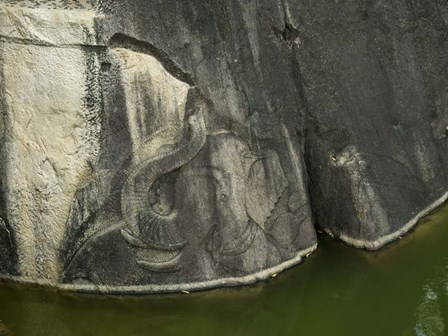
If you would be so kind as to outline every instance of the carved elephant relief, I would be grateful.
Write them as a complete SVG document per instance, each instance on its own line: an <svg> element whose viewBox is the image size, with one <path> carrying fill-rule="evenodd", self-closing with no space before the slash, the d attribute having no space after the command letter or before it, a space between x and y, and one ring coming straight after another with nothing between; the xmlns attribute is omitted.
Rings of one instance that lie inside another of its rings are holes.
<svg viewBox="0 0 448 336"><path fill-rule="evenodd" d="M123 229L123 235L129 243L139 250L137 258L140 265L150 271L160 272L175 271L183 267L199 268L203 272L215 271L216 275L253 273L281 262L282 258L278 245L271 233L275 224L269 222L282 197L285 197L288 184L277 154L273 151L254 153L242 139L230 133L208 136L204 145L195 157L176 172L174 177L163 185L158 185L159 195L152 198L155 204L165 204L165 210L157 211L153 204L149 204L149 189L146 196L136 197L135 193L126 191L122 201L128 208L141 209L142 213L135 215L137 226L129 225ZM157 160L153 160L146 168L151 171L157 171ZM168 154L159 160L177 161ZM158 171L161 175L170 173L169 166L166 172ZM164 194L163 189L172 191Z"/></svg>
<svg viewBox="0 0 448 336"><path fill-rule="evenodd" d="M110 57L121 74L119 87L124 93L117 105L114 96L105 96L105 101L111 112L106 124L105 153L118 146L123 149L107 156L99 178L93 179L77 192L71 211L64 247L61 253L63 267L61 282L113 286L162 286L205 283L204 287L210 287L210 281L242 277L276 267L286 262L290 265L299 261L301 252L310 249L309 242L315 241L309 214L297 200L296 185L284 170L285 164L291 165L287 158L288 153L280 153L271 148L255 151L242 130L242 136L215 126L209 106L196 87L173 76L166 70L173 64L162 64L152 56L119 47L112 50ZM120 136L115 139L118 130Z"/></svg>
<svg viewBox="0 0 448 336"><path fill-rule="evenodd" d="M315 237L302 230L313 230L308 204L301 203L307 197L305 188L293 174L304 170L298 162L295 146L287 144L283 132L264 132L266 125L276 125L270 103L260 107L260 114L249 104L240 104L237 90L226 93L227 88L207 87L185 62L147 37L139 40L120 31L108 30L106 13L94 11L94 6L87 5L81 16L66 6L56 16L23 2L11 1L10 6L0 8L1 28L11 38L0 55L4 70L0 73L6 92L0 138L1 171L3 176L0 182L0 274L76 290L127 292L173 291L182 288L207 288L228 284L247 283L270 275L299 262L301 257L316 246ZM19 94L25 87L28 95Z"/></svg>

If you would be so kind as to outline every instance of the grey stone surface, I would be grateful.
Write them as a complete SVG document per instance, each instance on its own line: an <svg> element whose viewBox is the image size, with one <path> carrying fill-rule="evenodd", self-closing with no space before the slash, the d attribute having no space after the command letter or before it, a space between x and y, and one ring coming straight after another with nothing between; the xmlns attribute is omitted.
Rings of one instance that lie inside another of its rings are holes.
<svg viewBox="0 0 448 336"><path fill-rule="evenodd" d="M297 63L300 70L304 90L303 95L308 117L306 148L306 160L312 187L310 191L316 222L328 232L355 246L375 249L408 231L424 211L447 199L448 167L447 42L447 3L443 1L346 1L343 6L332 0L323 4L311 1L299 1L291 12L293 23L301 32L302 47L298 53ZM319 13L333 13L324 16Z"/></svg>
<svg viewBox="0 0 448 336"><path fill-rule="evenodd" d="M292 0L128 1L4 1L0 1L0 219L0 273L18 280L48 284L76 290L120 292L155 292L187 290L248 283L268 277L297 263L317 247L316 227L356 247L376 249L406 233L421 217L447 199L448 121L446 46L448 5L441 1L324 1Z"/></svg>

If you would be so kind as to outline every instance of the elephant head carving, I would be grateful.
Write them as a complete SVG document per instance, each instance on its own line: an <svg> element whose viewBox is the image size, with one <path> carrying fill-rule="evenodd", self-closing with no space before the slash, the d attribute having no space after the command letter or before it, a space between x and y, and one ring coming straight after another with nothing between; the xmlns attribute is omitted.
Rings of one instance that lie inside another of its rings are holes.
<svg viewBox="0 0 448 336"><path fill-rule="evenodd" d="M131 168L131 172L122 191L122 212L127 226L122 232L127 241L142 251L138 264L152 271L172 271L180 268L185 260L210 259L214 266L225 266L228 259L238 259L242 269L248 272L265 267L266 259L273 255L258 256L255 260L245 260L245 252L252 248L269 243L263 230L268 219L288 185L277 155L275 151L253 152L241 138L229 133L205 136L205 129L200 114L194 114L190 117L189 138L173 150L157 156L146 158ZM149 202L149 191L157 179L180 167L179 172L175 179L173 204L169 213L162 214L156 211ZM269 248L260 248L264 253L269 254ZM204 264L204 260L197 263Z"/></svg>

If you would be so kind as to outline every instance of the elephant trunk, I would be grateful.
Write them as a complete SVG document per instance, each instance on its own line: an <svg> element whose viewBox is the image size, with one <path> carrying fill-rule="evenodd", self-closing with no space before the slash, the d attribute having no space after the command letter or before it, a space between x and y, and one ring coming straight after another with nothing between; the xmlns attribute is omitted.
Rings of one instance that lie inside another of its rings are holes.
<svg viewBox="0 0 448 336"><path fill-rule="evenodd" d="M175 208L169 215L161 215L154 210L149 200L149 191L159 177L181 167L195 157L206 141L206 127L202 112L198 110L187 118L188 130L185 137L181 140L176 148L160 155L151 156L151 152L148 148L149 144L139 149L139 161L132 164L129 171L129 175L124 184L121 194L121 208L124 220L131 235L140 238L142 243L148 247L163 250L178 250L184 245L179 236L177 225L177 212Z"/></svg>

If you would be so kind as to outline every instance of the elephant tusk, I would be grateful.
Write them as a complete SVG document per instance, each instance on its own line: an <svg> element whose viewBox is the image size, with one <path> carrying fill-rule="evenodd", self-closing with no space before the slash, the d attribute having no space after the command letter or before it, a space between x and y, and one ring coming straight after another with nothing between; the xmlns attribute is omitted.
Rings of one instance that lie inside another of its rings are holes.
<svg viewBox="0 0 448 336"><path fill-rule="evenodd" d="M181 268L180 261L181 257L181 253L178 253L175 257L167 261L161 262L150 262L143 260L137 260L137 264L143 268L155 272L171 272L179 270Z"/></svg>
<svg viewBox="0 0 448 336"><path fill-rule="evenodd" d="M176 251L180 250L184 247L186 243L184 242L173 244L163 244L147 239L145 242L147 246L148 247L154 249L165 251Z"/></svg>
<svg viewBox="0 0 448 336"><path fill-rule="evenodd" d="M130 245L141 248L147 248L147 246L143 241L129 233L126 229L121 229L121 233L123 237Z"/></svg>
<svg viewBox="0 0 448 336"><path fill-rule="evenodd" d="M257 232L255 225L251 220L249 220L245 231L239 238L226 244L221 252L221 255L227 257L232 257L240 255L244 253L249 249L253 242L256 236Z"/></svg>

